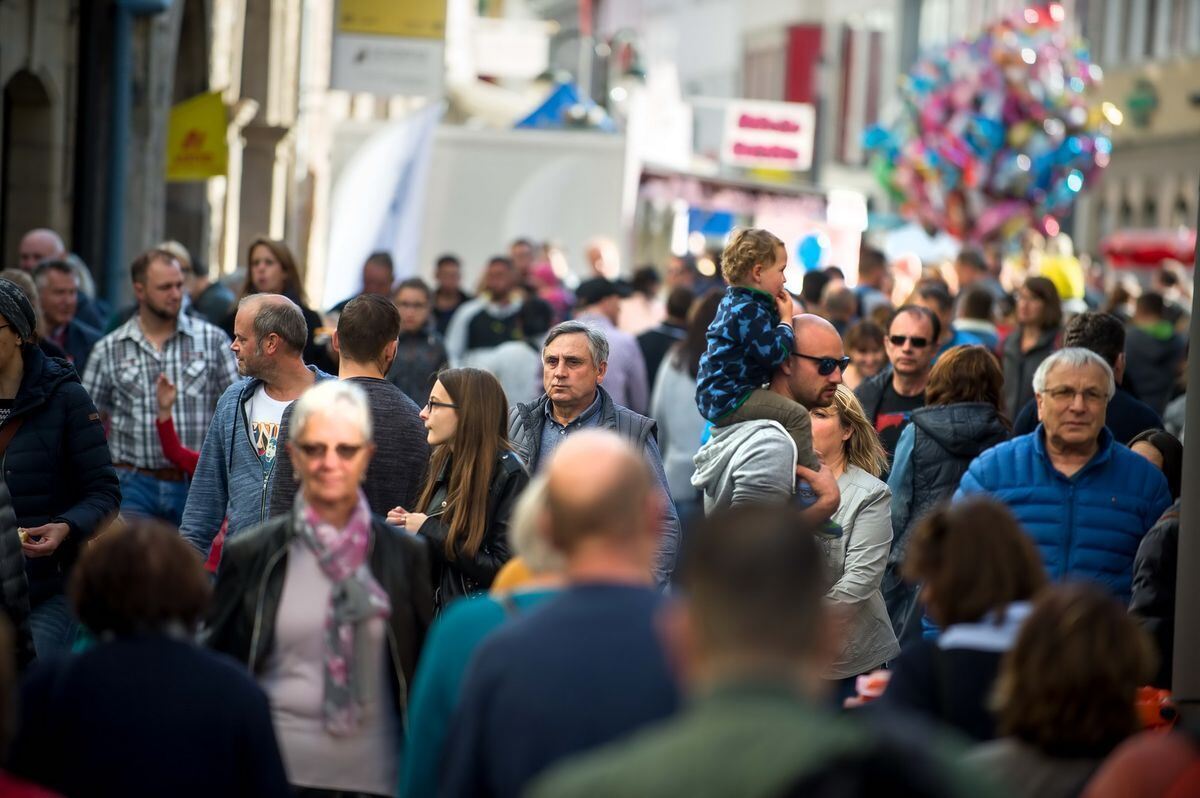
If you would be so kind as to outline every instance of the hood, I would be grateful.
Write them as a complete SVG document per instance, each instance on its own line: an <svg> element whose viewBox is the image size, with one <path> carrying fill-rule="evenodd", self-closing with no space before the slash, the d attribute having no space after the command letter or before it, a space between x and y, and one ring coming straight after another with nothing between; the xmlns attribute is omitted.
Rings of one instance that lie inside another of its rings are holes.
<svg viewBox="0 0 1200 798"><path fill-rule="evenodd" d="M74 367L68 362L59 358L46 357L36 346L28 346L23 352L24 372L13 410L14 414L22 412L44 401L57 390L60 385L66 382L81 382Z"/></svg>
<svg viewBox="0 0 1200 798"><path fill-rule="evenodd" d="M995 408L989 403L962 403L950 405L920 408L912 413L911 422L953 456L972 459L985 449L1009 437L1009 431L1002 422Z"/></svg>
<svg viewBox="0 0 1200 798"><path fill-rule="evenodd" d="M763 420L742 422L728 427L713 429L709 441L699 450L694 459L696 470L692 478L692 486L707 493L715 493L707 489L717 485L728 473L733 459L743 446L750 444L755 435L770 427L778 427L776 422Z"/></svg>

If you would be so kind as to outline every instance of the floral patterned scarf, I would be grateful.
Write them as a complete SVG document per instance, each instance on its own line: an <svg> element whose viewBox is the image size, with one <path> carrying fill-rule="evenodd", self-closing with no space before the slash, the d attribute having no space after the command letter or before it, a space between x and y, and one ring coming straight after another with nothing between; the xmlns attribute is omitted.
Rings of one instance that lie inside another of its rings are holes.
<svg viewBox="0 0 1200 798"><path fill-rule="evenodd" d="M366 559L370 549L371 515L365 496L360 490L358 503L345 527L340 529L321 520L313 509L307 506L301 493L296 496L295 513L297 532L316 556L321 570L332 583L330 608L325 621L326 639L324 658L324 696L323 705L326 729L333 735L353 734L360 725L365 694L364 671L368 640L363 623L372 619L390 617L391 609L388 597L369 570Z"/></svg>

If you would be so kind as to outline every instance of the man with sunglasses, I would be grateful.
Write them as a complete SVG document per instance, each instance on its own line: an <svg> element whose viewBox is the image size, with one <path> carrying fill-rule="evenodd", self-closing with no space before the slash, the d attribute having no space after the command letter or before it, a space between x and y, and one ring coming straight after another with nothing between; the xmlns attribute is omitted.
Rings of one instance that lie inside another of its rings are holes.
<svg viewBox="0 0 1200 798"><path fill-rule="evenodd" d="M239 374L248 378L234 383L222 395L205 437L179 529L184 538L206 556L225 518L228 538L267 519L277 453L280 447L279 430L284 410L316 381L334 377L304 363L302 356L309 330L302 311L292 300L278 294L254 294L242 299L236 313L232 346Z"/></svg>
<svg viewBox="0 0 1200 798"><path fill-rule="evenodd" d="M714 429L711 437L695 457L696 469L691 485L704 492L704 513L711 514L719 508L752 504L789 502L797 491L797 477L809 483L816 500L803 513L812 524L823 524L837 509L840 497L836 481L828 467L815 471L796 464L796 443L781 423L772 420L758 419ZM772 373L769 390L810 410L831 405L849 360L845 355L842 341L833 325L818 316L805 314L791 320L797 348Z"/></svg>
<svg viewBox="0 0 1200 798"><path fill-rule="evenodd" d="M930 375L941 332L940 320L931 310L918 305L905 305L892 312L884 345L890 364L878 374L862 383L855 392L868 419L873 425L890 457L894 454L901 433L909 421L911 412L924 406L926 385Z"/></svg>

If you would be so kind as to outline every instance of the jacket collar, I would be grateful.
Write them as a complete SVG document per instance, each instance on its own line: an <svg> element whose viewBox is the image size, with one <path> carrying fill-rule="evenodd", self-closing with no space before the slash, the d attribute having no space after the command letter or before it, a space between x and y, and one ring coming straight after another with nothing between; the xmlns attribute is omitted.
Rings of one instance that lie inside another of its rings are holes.
<svg viewBox="0 0 1200 798"><path fill-rule="evenodd" d="M1098 440L1098 450L1088 462L1070 478L1066 477L1053 466L1046 449L1044 424L1039 423L1034 433L1034 449L1039 458L1045 463L1048 469L1061 478L1070 481L1075 479L1091 469L1096 468L1106 463L1111 459L1114 440L1112 433L1107 426L1102 427Z"/></svg>

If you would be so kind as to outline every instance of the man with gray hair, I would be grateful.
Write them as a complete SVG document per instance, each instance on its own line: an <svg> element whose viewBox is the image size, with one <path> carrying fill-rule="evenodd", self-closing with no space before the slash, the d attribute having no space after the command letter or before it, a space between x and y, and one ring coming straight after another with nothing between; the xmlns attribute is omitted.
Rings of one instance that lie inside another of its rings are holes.
<svg viewBox="0 0 1200 798"><path fill-rule="evenodd" d="M69 262L53 258L41 262L34 270L33 275L45 324L46 337L64 350L78 373L83 372L92 349L103 335L102 331L79 319L77 314L80 292L80 278Z"/></svg>
<svg viewBox="0 0 1200 798"><path fill-rule="evenodd" d="M1127 605L1130 600L1133 564L1140 540L1172 502L1162 471L1115 440L1105 424L1107 404L1115 392L1113 370L1105 359L1088 349L1067 347L1051 355L1036 369L1033 384L1041 425L1033 432L998 445L977 457L962 478L955 499L986 492L1009 506L1038 547L1051 579L1081 578L1099 583Z"/></svg>
<svg viewBox="0 0 1200 798"><path fill-rule="evenodd" d="M233 341L230 347L236 357L239 374L248 378L229 387L220 400L204 441L179 532L203 554L207 553L225 518L228 522L227 537L266 521L273 482L280 423L285 409L316 381L334 378L313 366L306 366L301 356L307 339L307 325L300 307L285 296L274 294L254 294L241 299L235 319Z"/></svg>
<svg viewBox="0 0 1200 798"><path fill-rule="evenodd" d="M581 428L611 429L642 453L653 472L664 497L663 528L655 574L659 584L667 584L673 571L679 539L679 520L672 501L655 435L655 421L614 402L602 385L608 369L609 343L603 331L579 321L566 321L551 329L542 348L544 394L532 403L518 404L510 410L509 438L531 473L536 473L563 439Z"/></svg>

